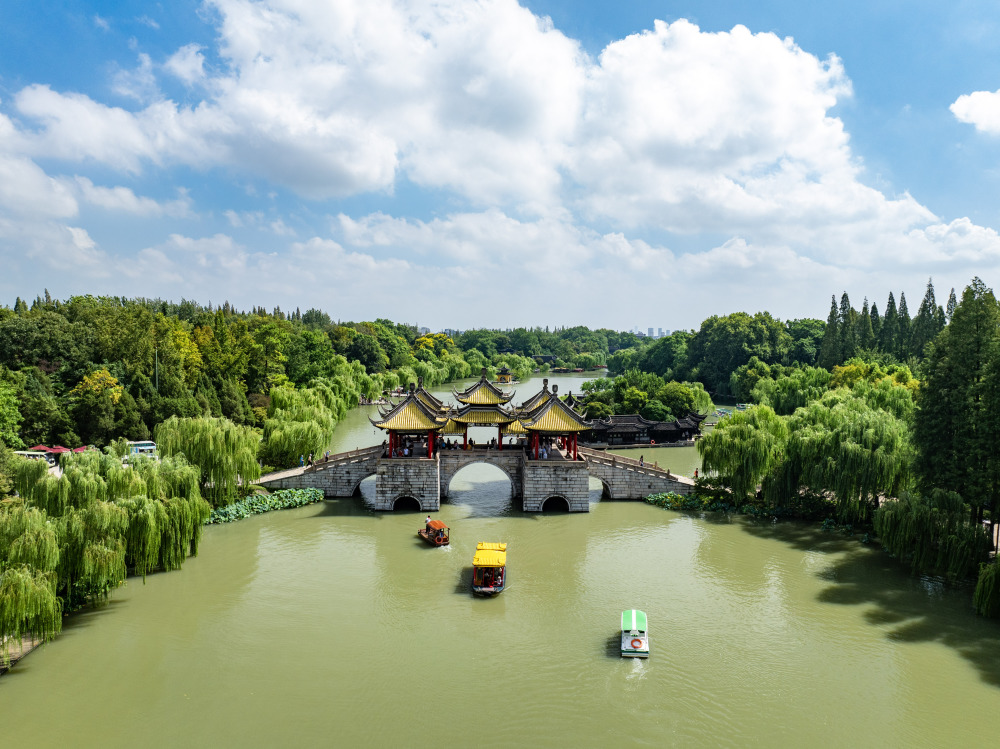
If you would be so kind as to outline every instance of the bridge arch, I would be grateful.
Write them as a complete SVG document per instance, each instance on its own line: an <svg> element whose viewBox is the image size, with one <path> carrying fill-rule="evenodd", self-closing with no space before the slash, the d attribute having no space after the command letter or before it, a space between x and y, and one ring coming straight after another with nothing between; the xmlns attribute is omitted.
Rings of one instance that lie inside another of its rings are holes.
<svg viewBox="0 0 1000 749"><path fill-rule="evenodd" d="M419 500L412 496L408 495L402 495L397 497L393 500L392 507L393 511L415 512L419 512L423 509Z"/></svg>
<svg viewBox="0 0 1000 749"><path fill-rule="evenodd" d="M610 484L602 477L593 473L589 473L588 475L590 479L599 483L601 487L601 500L614 500L615 498L613 490Z"/></svg>
<svg viewBox="0 0 1000 749"><path fill-rule="evenodd" d="M377 474L374 465L371 471L365 475L363 475L354 482L352 490L348 496L355 497L362 496L361 485L366 480L376 476Z"/></svg>
<svg viewBox="0 0 1000 749"><path fill-rule="evenodd" d="M553 495L546 498L542 503L541 508L542 512L552 511L559 512L570 512L570 503L566 498L560 495Z"/></svg>
<svg viewBox="0 0 1000 749"><path fill-rule="evenodd" d="M510 471L503 465L485 458L472 461L463 464L450 473L446 477L446 483L443 482L442 487L443 492L447 495L451 495L451 485L455 477L466 468L476 465L486 465L497 469L504 474L511 484L512 495L516 495L520 477L512 475Z"/></svg>

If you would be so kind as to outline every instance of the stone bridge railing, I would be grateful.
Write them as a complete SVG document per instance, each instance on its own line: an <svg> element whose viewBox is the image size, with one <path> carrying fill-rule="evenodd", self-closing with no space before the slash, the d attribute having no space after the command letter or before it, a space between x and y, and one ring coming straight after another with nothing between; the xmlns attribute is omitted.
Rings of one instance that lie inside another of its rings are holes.
<svg viewBox="0 0 1000 749"><path fill-rule="evenodd" d="M634 459L616 455L608 455L602 451L585 448L579 448L580 455L585 458L588 464L588 473L602 481L606 495L615 500L632 499L642 499L648 495L663 492L673 492L686 495L693 491L694 483L692 479L674 474L668 470L651 466Z"/></svg>
<svg viewBox="0 0 1000 749"><path fill-rule="evenodd" d="M263 476L259 482L263 486L272 490L280 489L315 488L321 489L326 497L341 497L352 496L362 480L376 473L378 462L384 452L384 447L379 445L333 455L328 459L304 468L300 467Z"/></svg>

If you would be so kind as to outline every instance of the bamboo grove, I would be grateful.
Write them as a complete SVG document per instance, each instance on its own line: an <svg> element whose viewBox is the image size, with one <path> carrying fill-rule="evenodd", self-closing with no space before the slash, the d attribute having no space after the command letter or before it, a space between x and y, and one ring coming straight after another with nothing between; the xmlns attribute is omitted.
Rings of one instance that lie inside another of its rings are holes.
<svg viewBox="0 0 1000 749"><path fill-rule="evenodd" d="M104 599L131 574L144 576L151 571L179 569L188 555L197 553L203 527L211 509L200 493L199 469L181 457L165 457L159 461L133 455L126 466L120 445L103 452L93 451L63 456L61 477L50 475L43 461L17 461L15 479L18 496L0 500L0 637L5 647L28 635L45 640L60 632L63 613Z"/></svg>
<svg viewBox="0 0 1000 749"><path fill-rule="evenodd" d="M732 373L732 388L747 394L754 405L723 420L698 445L707 476L701 491L725 491L735 505L814 517L832 515L845 524L871 531L889 552L904 561L916 572L956 580L979 577L973 604L984 616L1000 616L1000 576L997 571L995 533L1000 507L1000 303L977 278L946 311L929 308L928 319L942 321L936 333L924 342L923 356L901 364L894 356L854 346L855 357L827 369L764 362L755 356ZM827 342L840 335L838 317L853 319L852 314L831 314ZM910 365L923 377L919 380L912 375Z"/></svg>

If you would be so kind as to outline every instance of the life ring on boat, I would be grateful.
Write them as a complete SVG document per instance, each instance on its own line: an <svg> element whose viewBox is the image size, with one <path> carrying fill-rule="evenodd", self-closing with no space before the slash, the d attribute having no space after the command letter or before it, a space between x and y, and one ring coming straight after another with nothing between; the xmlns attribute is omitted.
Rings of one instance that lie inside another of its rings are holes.
<svg viewBox="0 0 1000 749"><path fill-rule="evenodd" d="M633 638L630 644L631 648L636 650L642 648L643 644L642 640L638 638Z"/></svg>
<svg viewBox="0 0 1000 749"><path fill-rule="evenodd" d="M655 440L653 440L651 439L650 443L651 445L655 445L656 444Z"/></svg>

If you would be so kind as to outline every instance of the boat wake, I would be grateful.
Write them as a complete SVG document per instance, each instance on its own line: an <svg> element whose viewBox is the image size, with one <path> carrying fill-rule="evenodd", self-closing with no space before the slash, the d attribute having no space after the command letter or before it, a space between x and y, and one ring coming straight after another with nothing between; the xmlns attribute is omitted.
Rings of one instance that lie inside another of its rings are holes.
<svg viewBox="0 0 1000 749"><path fill-rule="evenodd" d="M625 678L630 681L645 678L645 659L634 658L630 659L632 663L632 667L630 672Z"/></svg>

